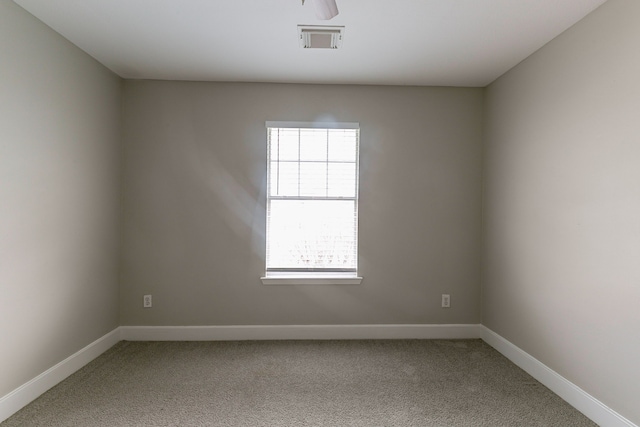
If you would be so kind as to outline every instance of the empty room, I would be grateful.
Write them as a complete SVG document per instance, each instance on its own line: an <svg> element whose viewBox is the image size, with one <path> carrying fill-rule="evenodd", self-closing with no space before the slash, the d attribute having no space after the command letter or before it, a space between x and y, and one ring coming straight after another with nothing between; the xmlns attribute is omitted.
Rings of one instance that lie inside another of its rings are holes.
<svg viewBox="0 0 640 427"><path fill-rule="evenodd" d="M0 0L0 424L9 426L640 426L640 3L636 0L246 0Z"/></svg>

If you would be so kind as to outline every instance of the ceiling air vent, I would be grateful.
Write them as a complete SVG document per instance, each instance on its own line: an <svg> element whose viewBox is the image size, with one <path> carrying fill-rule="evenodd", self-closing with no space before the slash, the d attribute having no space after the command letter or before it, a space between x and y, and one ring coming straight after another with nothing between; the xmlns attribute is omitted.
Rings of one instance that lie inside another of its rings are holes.
<svg viewBox="0 0 640 427"><path fill-rule="evenodd" d="M299 38L301 47L312 49L336 49L341 47L344 30L344 26L303 26L299 25L298 28Z"/></svg>

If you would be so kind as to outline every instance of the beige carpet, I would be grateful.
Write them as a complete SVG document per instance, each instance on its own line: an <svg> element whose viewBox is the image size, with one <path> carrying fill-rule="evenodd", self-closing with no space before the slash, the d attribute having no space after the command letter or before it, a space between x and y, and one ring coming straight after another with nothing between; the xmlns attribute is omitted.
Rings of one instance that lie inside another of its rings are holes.
<svg viewBox="0 0 640 427"><path fill-rule="evenodd" d="M494 350L481 340L373 340L367 341L167 342L121 342L79 371L4 422L1 426L231 426L238 427L261 426L363 426L595 426L591 421Z"/></svg>

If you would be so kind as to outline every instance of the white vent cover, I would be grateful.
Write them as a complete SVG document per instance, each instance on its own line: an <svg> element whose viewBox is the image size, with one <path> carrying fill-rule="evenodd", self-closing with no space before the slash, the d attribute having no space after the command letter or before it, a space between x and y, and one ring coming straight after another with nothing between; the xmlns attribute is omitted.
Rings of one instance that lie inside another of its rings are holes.
<svg viewBox="0 0 640 427"><path fill-rule="evenodd" d="M336 49L341 47L344 30L344 26L305 26L299 25L298 28L299 38L301 47L315 49Z"/></svg>

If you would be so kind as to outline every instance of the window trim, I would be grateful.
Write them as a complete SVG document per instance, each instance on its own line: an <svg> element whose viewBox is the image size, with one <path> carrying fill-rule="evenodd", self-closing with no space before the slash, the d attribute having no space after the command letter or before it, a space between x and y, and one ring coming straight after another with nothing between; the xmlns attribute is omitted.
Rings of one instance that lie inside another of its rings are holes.
<svg viewBox="0 0 640 427"><path fill-rule="evenodd" d="M260 278L264 285L358 285L362 282L363 278L359 276L328 276L328 273L321 273L321 276L316 277L269 275L271 276L265 276Z"/></svg>
<svg viewBox="0 0 640 427"><path fill-rule="evenodd" d="M265 271L265 275L259 279L265 285L359 285L362 281L364 277L359 276L357 270L343 271ZM300 129L304 128L313 129L356 129L360 130L360 122L310 122L288 121L265 121L265 128L289 128ZM356 161L356 174L359 174L359 157ZM359 195L356 193L355 201L357 207L359 200ZM269 155L267 155L267 162L269 162ZM356 179L359 181L359 175Z"/></svg>
<svg viewBox="0 0 640 427"><path fill-rule="evenodd" d="M319 129L360 129L360 122L307 122L285 121L265 121L265 128L289 128L296 129L300 128Z"/></svg>

